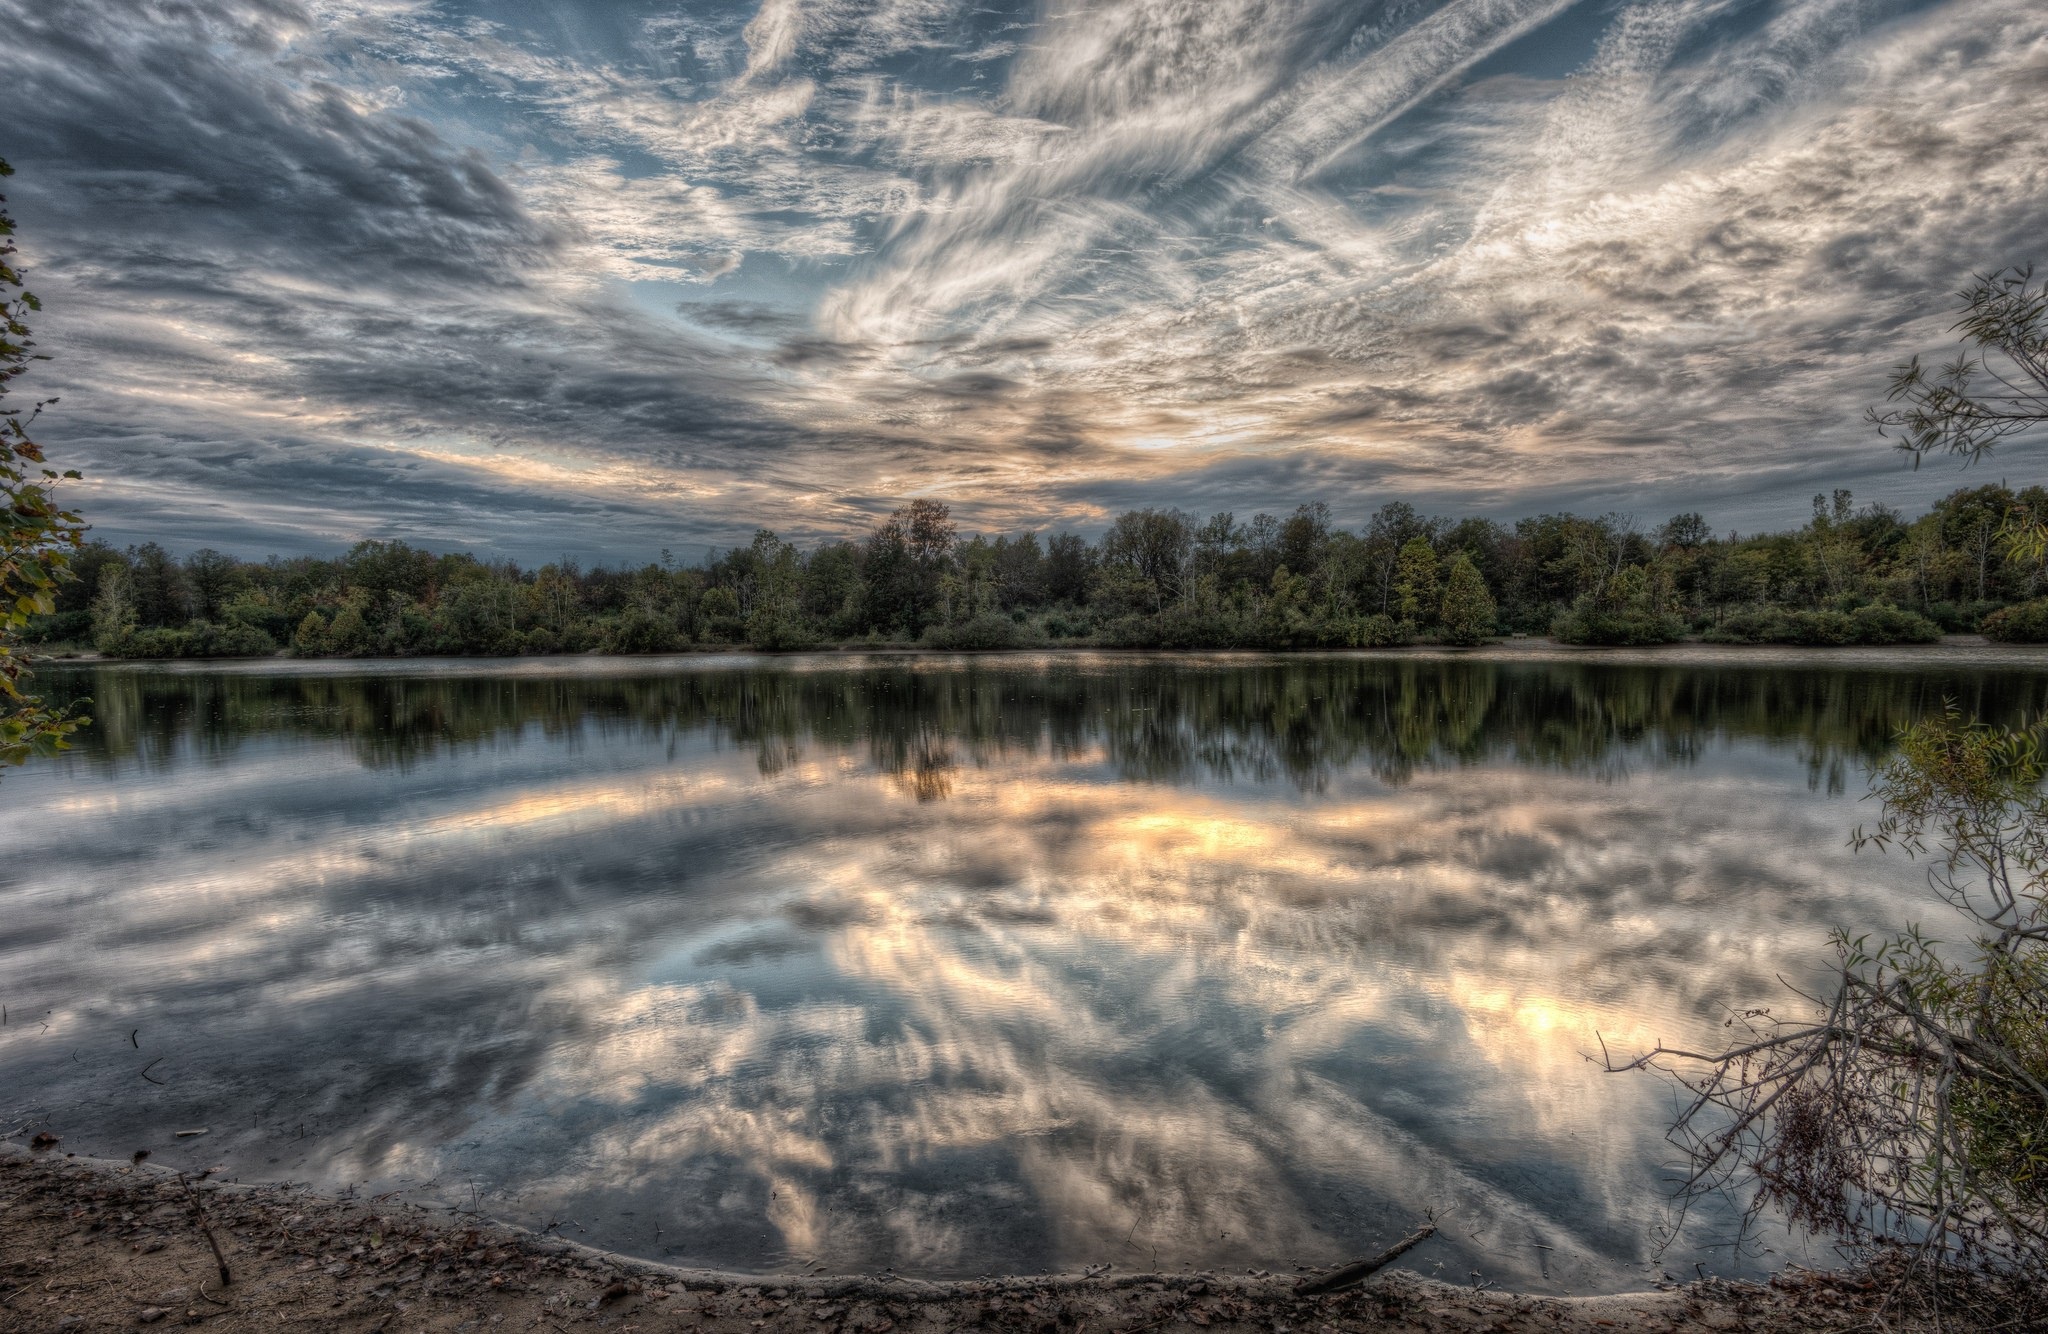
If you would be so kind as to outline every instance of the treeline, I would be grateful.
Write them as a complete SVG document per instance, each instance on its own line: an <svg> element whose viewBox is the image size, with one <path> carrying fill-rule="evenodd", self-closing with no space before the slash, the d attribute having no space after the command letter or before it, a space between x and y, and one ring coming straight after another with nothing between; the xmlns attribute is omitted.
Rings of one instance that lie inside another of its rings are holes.
<svg viewBox="0 0 2048 1334"><path fill-rule="evenodd" d="M1795 532L1716 536L1700 514L1681 514L1652 529L1624 516L1543 515L1508 523L1425 516L1401 501L1383 506L1359 533L1336 528L1322 503L1248 521L1147 508L1121 514L1097 542L1069 533L961 537L944 504L921 499L897 511L864 537L802 551L768 531L699 565L583 569L567 561L530 569L391 542L363 541L342 557L245 561L208 549L177 559L154 542L122 551L98 542L81 551L54 611L29 627L37 642L89 644L107 655L144 658L266 655L363 656L673 651L696 645L744 645L773 650L839 643L910 644L961 650L1055 644L1174 648L1373 647L1420 641L1471 644L1506 633L1550 634L1571 643L1662 643L1693 635L1720 642L1898 643L1979 630L2003 639L2048 640L2048 562L2009 537L2048 512L2048 490L1996 485L1957 490L1913 520L1883 505L1855 506L1847 490L1815 498L1811 520Z"/></svg>

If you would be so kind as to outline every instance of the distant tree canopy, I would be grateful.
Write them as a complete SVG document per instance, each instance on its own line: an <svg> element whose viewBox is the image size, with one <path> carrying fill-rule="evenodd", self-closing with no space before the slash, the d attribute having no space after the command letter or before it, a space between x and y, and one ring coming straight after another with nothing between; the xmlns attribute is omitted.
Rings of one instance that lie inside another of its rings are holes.
<svg viewBox="0 0 2048 1334"><path fill-rule="evenodd" d="M31 756L61 750L84 719L48 707L25 690L27 674L18 645L33 622L57 610L59 595L69 578L72 553L81 545L84 529L78 515L59 506L57 483L79 477L75 471L61 474L45 465L45 456L27 430L45 405L39 402L26 412L4 402L31 361L45 359L33 349L26 317L42 308L12 264L14 225L0 195L0 762L19 764ZM14 174L11 166L0 159L0 178Z"/></svg>
<svg viewBox="0 0 2048 1334"><path fill-rule="evenodd" d="M337 559L238 560L209 549L178 558L159 545L84 545L30 633L44 642L88 643L120 656L503 654L582 651L655 652L708 644L783 649L831 643L913 644L964 649L1060 644L1176 648L1304 648L1385 645L1420 640L1469 645L1503 633L1549 633L1579 643L1656 643L1690 634L1724 642L1875 643L1931 639L1944 630L2048 640L2048 559L2000 539L2017 517L2048 512L2048 492L1995 485L1957 490L1914 519L1839 491L1815 497L1810 521L1792 532L1716 536L1699 513L1680 514L1652 530L1626 516L1539 515L1511 523L1425 516L1403 501L1383 505L1358 532L1340 529L1322 503L1250 519L1141 508L1116 517L1097 541L1070 532L961 535L944 503L920 499L887 516L863 537L802 550L768 530L693 567L583 568L564 560L532 570L385 541L362 542Z"/></svg>

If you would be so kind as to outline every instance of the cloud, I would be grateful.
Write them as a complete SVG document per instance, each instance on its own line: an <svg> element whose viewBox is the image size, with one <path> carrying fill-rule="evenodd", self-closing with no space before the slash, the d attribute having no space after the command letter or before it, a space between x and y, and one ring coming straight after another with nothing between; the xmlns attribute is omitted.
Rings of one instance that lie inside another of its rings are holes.
<svg viewBox="0 0 2048 1334"><path fill-rule="evenodd" d="M426 667L406 677L248 668L194 682L151 670L72 673L100 722L59 772L0 806L0 833L24 854L0 957L50 1022L0 1030L0 1074L33 1105L70 1107L79 1146L131 1144L200 1113L217 1128L204 1162L328 1183L476 1178L488 1210L582 1219L592 1243L766 1269L793 1251L843 1270L977 1273L994 1254L1021 1268L1074 1266L1139 1238L1168 1267L1343 1259L1432 1206L1490 1225L1442 1258L1514 1284L1636 1285L1669 1201L1661 1183L1668 1088L1601 1076L1580 1053L1719 1032L1724 1013L1825 973L1829 923L1898 924L1926 895L1919 867L1850 850L1854 805L1811 784L1917 698L1909 681L1845 721L1834 699L1787 711L1773 675L1733 673L1680 714L1595 707L1616 684L1587 665L1325 660L1227 671L1102 659L1071 672L725 665L680 675L584 660L526 663L513 690L498 666ZM171 1045L164 1087L134 1097L128 1032ZM1711 1243L1723 1220L1696 1217L1679 1253ZM2033 686L1986 700L1994 715L2017 714Z"/></svg>
<svg viewBox="0 0 2048 1334"><path fill-rule="evenodd" d="M1348 523L1395 495L1504 515L1565 505L1662 511L1714 496L1721 525L1792 520L1815 482L1914 504L1957 480L1942 468L1906 474L1859 420L1889 364L1945 343L1951 293L1971 271L2024 260L2048 225L2048 176L2025 140L2048 82L2048 23L2024 0L1868 4L1842 0L1659 0L1600 9L1550 0L1454 0L1359 9L1329 0L1121 0L1046 11L927 0L725 3L649 20L591 5L563 28L406 2L0 0L19 52L14 201L44 315L42 388L65 395L45 438L96 478L86 506L111 537L169 535L233 546L390 533L447 503L465 540L509 554L644 557L660 546L738 540L761 524L804 539L845 532L907 493L949 495L977 524L1090 523L1128 502L1247 509L1291 505L1313 479Z"/></svg>

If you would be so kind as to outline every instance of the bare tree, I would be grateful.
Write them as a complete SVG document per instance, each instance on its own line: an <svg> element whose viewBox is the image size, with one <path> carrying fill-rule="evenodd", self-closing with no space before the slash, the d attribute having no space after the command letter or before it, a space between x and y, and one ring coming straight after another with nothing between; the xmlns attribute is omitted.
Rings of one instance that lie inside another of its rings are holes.
<svg viewBox="0 0 2048 1334"><path fill-rule="evenodd" d="M1671 1135L1689 1159L1686 1199L1748 1183L1751 1215L1777 1205L1796 1223L1871 1251L1898 1250L1912 1261L1901 1273L1965 1268L2036 1284L2048 1279L2048 808L2040 730L2013 732L1965 721L1952 709L1903 733L1899 750L1873 779L1884 812L1874 832L1856 831L1856 845L1932 856L1928 881L1976 936L1968 945L1946 946L1914 929L1880 943L1838 931L1839 972L1831 995L1813 998L1810 1016L1790 1021L1760 1008L1733 1018L1744 1039L1720 1051L1661 1048L1609 1070L1659 1068L1692 1094Z"/></svg>

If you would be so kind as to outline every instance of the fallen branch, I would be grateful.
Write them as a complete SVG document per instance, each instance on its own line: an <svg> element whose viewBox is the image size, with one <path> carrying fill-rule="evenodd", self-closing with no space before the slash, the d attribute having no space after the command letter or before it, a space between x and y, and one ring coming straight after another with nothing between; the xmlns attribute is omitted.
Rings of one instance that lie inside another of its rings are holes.
<svg viewBox="0 0 2048 1334"><path fill-rule="evenodd" d="M192 1202L196 1223L208 1242L217 1263L219 1276L224 1287L232 1284L231 1272L206 1215L202 1202L181 1171L177 1179Z"/></svg>
<svg viewBox="0 0 2048 1334"><path fill-rule="evenodd" d="M1418 1231L1376 1256L1355 1261L1326 1272L1322 1276L1297 1284L1297 1294L1305 1296L1339 1290L1356 1284L1383 1268L1436 1233L1434 1223L1425 1225Z"/></svg>

